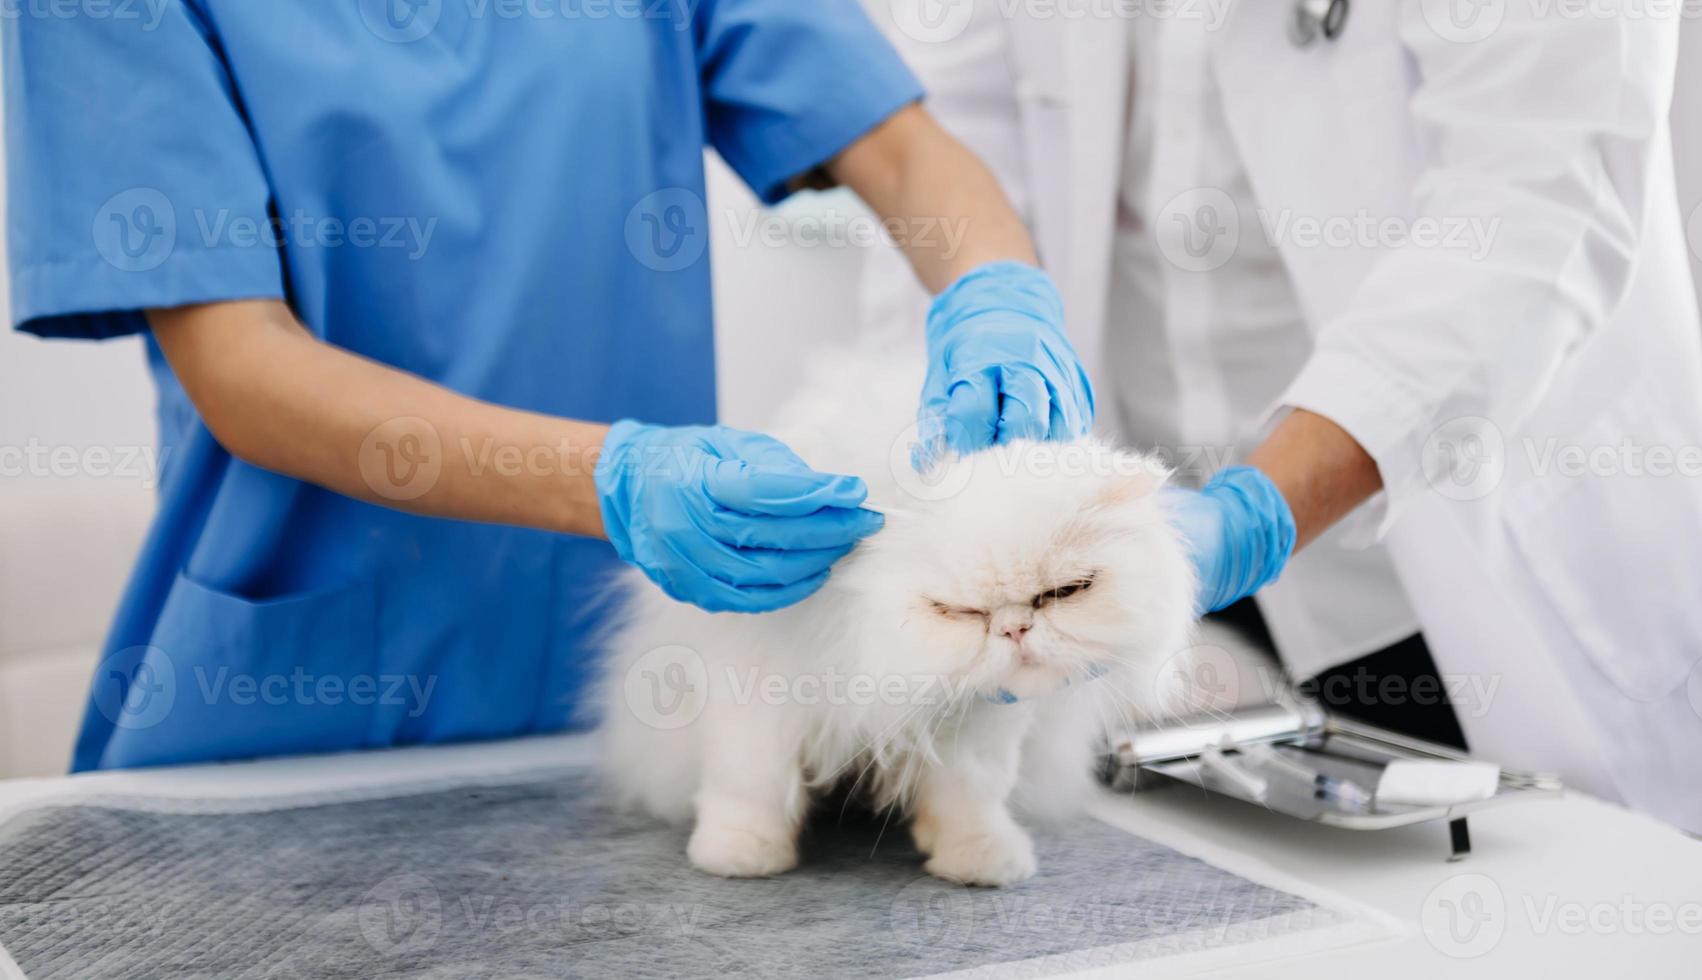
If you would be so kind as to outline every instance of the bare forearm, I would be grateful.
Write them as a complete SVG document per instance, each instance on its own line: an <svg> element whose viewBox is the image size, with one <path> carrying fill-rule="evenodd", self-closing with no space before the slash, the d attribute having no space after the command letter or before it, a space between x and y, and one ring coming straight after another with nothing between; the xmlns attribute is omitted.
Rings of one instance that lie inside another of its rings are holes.
<svg viewBox="0 0 1702 980"><path fill-rule="evenodd" d="M463 396L423 379L323 343L301 326L283 303L250 300L149 312L154 333L184 388L215 437L234 455L255 465L367 501L421 514L602 536L602 526L592 474L606 427L499 407Z"/></svg>
<svg viewBox="0 0 1702 980"><path fill-rule="evenodd" d="M1383 484L1376 463L1344 429L1322 416L1297 408L1279 424L1268 439L1249 456L1247 463L1263 471L1282 494L1295 518L1298 551L1381 489Z"/></svg>
<svg viewBox="0 0 1702 980"><path fill-rule="evenodd" d="M922 283L932 292L942 291L964 274L985 263L1002 259L1037 263L1031 237L995 179L980 159L943 130L919 105L898 112L831 162L827 169L834 180L852 189L891 226L902 230L899 241Z"/></svg>

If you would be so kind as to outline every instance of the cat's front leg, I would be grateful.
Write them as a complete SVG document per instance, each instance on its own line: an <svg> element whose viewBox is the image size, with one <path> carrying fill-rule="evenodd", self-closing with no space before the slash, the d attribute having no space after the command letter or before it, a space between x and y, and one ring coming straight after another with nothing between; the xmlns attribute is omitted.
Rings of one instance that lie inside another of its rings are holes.
<svg viewBox="0 0 1702 980"><path fill-rule="evenodd" d="M1020 745L1027 713L1026 707L988 705L977 709L961 731L940 741L940 765L929 767L919 782L912 832L919 849L930 856L924 867L931 875L966 884L990 886L1010 885L1033 875L1038 868L1030 835L1012 818L1008 802L1018 773Z"/></svg>
<svg viewBox="0 0 1702 980"><path fill-rule="evenodd" d="M776 705L748 704L715 704L704 716L703 769L696 801L696 823L688 847L688 857L700 870L727 877L759 877L783 873L797 865L796 838L806 799L797 755L786 735L784 710Z"/></svg>

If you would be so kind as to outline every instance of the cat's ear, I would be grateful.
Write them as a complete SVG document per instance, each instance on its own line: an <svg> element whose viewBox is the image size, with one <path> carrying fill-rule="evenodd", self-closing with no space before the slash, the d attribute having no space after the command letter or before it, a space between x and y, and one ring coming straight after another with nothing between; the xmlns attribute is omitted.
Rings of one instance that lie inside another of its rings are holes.
<svg viewBox="0 0 1702 980"><path fill-rule="evenodd" d="M1117 452L1115 456L1116 466L1113 475L1106 480L1092 501L1095 507L1116 507L1132 503L1155 494L1167 484L1174 472L1155 457L1129 452Z"/></svg>

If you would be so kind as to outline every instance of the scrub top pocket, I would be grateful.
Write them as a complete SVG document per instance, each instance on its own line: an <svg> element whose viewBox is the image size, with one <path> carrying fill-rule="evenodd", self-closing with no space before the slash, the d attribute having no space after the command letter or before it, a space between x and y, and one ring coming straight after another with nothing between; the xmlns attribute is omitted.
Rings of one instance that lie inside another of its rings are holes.
<svg viewBox="0 0 1702 980"><path fill-rule="evenodd" d="M376 586L370 579L278 598L254 600L212 589L180 573L174 582L132 686L151 685L143 694L158 698L144 711L127 712L129 723L120 722L104 762L116 766L146 765L182 755L205 754L207 738L215 738L222 758L331 751L365 745L375 706L407 694L406 679L384 678L376 671Z"/></svg>

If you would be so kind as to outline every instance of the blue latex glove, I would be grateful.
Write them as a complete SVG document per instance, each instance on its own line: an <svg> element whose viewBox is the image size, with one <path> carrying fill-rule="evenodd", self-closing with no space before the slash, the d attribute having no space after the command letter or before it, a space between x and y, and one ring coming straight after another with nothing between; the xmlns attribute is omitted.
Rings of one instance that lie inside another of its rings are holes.
<svg viewBox="0 0 1702 980"><path fill-rule="evenodd" d="M594 475L606 531L620 558L637 566L670 596L713 612L768 612L800 602L825 584L831 566L885 522L879 513L858 509L868 494L862 479L817 473L781 443L766 436L720 427L660 427L626 420L612 426Z"/></svg>
<svg viewBox="0 0 1702 980"><path fill-rule="evenodd" d="M990 262L968 273L933 301L927 325L928 368L919 416L919 449L913 460L919 470L945 449L964 455L1016 439L1067 440L1087 434L1093 422L1094 400L1089 379L1064 331L1063 301L1047 273L1021 262Z"/></svg>
<svg viewBox="0 0 1702 980"><path fill-rule="evenodd" d="M1294 550L1296 531L1293 517L1285 498L1262 472L1251 467L1239 466L1222 470L1200 491L1173 489L1164 491L1173 521L1187 542L1200 581L1199 612L1215 612L1253 594L1278 578Z"/></svg>

